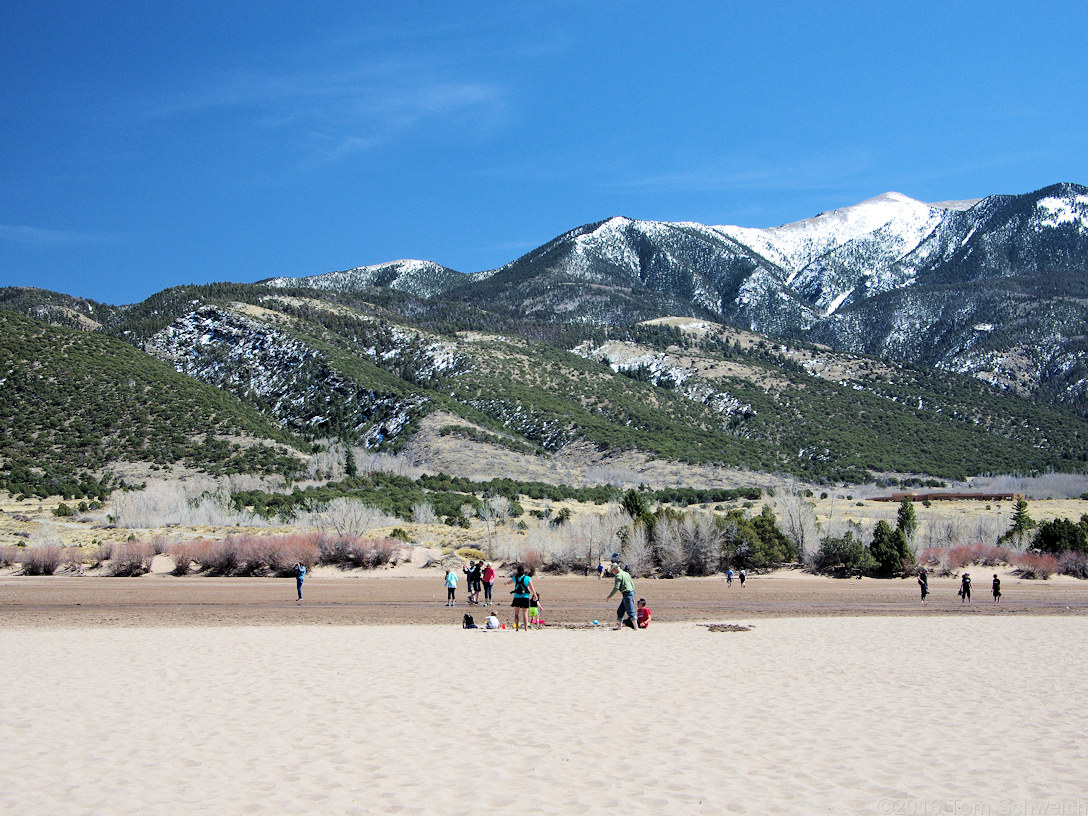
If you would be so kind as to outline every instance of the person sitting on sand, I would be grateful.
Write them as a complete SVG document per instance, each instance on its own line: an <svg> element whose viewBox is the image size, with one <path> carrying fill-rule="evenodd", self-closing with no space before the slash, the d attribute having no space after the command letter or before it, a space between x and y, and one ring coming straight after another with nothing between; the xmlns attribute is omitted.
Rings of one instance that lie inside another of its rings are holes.
<svg viewBox="0 0 1088 816"><path fill-rule="evenodd" d="M992 587L992 592L995 604L1000 602L1001 594L1001 583L996 573L993 574Z"/></svg>
<svg viewBox="0 0 1088 816"><path fill-rule="evenodd" d="M617 609L617 623L613 629L621 629L625 624L636 630L637 613L635 609L633 581L629 573L620 568L619 563L612 563L611 573L614 577L614 587L605 600L609 599L617 592L621 592L621 601Z"/></svg>
<svg viewBox="0 0 1088 816"><path fill-rule="evenodd" d="M303 594L302 590L303 584L307 570L306 566L300 562L296 562L294 568L296 580L297 596L297 603L301 603L303 599Z"/></svg>
<svg viewBox="0 0 1088 816"><path fill-rule="evenodd" d="M928 576L926 571L923 567L919 573L917 580L920 588L921 602L923 605L927 604L926 598L929 593L928 584Z"/></svg>
<svg viewBox="0 0 1088 816"><path fill-rule="evenodd" d="M485 628L489 630L496 630L500 628L501 624L497 616L492 612L485 620Z"/></svg>
<svg viewBox="0 0 1088 816"><path fill-rule="evenodd" d="M637 603L637 625L639 629L647 629L653 614L648 606L645 599L640 598Z"/></svg>
<svg viewBox="0 0 1088 816"><path fill-rule="evenodd" d="M971 601L971 579L969 573L965 572L961 578L961 584L959 593L961 598L961 604L965 602L970 603Z"/></svg>

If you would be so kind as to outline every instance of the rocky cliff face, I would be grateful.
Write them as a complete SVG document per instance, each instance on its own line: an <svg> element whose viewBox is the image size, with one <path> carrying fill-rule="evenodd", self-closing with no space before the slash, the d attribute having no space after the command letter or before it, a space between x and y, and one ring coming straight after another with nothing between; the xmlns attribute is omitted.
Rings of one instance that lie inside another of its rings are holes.
<svg viewBox="0 0 1088 816"><path fill-rule="evenodd" d="M182 316L145 342L145 351L171 364L177 371L229 391L292 429L309 435L349 436L369 447L378 447L386 438L394 438L421 413L427 400L419 396L402 396L362 386L351 377L335 368L329 356L278 328L248 316L220 307L206 306Z"/></svg>

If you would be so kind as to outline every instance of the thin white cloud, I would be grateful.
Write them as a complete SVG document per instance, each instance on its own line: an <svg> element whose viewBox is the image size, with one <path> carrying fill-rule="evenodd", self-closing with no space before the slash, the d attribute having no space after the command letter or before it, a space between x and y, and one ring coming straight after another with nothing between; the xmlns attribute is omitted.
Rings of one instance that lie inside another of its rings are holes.
<svg viewBox="0 0 1088 816"><path fill-rule="evenodd" d="M500 83L445 75L456 73L387 61L344 71L302 71L281 74L239 73L227 81L144 107L143 114L156 118L192 118L206 113L234 115L249 127L298 132L312 153L331 161L379 146L412 130L426 128L483 135L502 125L508 92Z"/></svg>

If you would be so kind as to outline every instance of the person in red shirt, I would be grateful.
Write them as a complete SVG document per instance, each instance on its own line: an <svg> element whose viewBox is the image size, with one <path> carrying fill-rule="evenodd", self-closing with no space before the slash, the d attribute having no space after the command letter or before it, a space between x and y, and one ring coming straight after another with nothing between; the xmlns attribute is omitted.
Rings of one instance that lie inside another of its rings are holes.
<svg viewBox="0 0 1088 816"><path fill-rule="evenodd" d="M637 624L639 628L647 628L652 617L652 613L650 609L646 604L645 599L639 599L637 603Z"/></svg>
<svg viewBox="0 0 1088 816"><path fill-rule="evenodd" d="M492 606L492 595L495 578L496 573L491 564L487 563L481 574L484 593L485 593L484 602L484 606Z"/></svg>

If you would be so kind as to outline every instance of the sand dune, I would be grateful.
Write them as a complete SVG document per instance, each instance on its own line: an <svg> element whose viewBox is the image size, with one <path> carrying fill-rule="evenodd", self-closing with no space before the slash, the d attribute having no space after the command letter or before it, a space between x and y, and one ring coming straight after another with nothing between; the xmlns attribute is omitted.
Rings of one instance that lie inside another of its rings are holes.
<svg viewBox="0 0 1088 816"><path fill-rule="evenodd" d="M543 813L1085 813L1088 807L1083 781L1088 690L1087 619L1077 616L974 616L759 619L748 632L716 633L694 623L656 625L646 632L553 629L526 633L469 631L450 626L302 626L159 628L17 628L0 631L4 695L0 703L0 734L6 773L0 788L0 812L27 814L84 813Z"/></svg>

